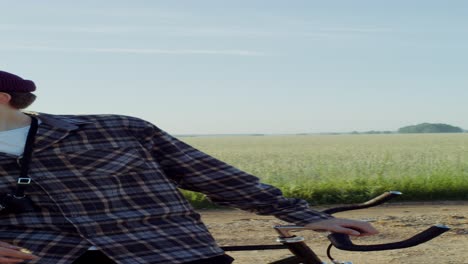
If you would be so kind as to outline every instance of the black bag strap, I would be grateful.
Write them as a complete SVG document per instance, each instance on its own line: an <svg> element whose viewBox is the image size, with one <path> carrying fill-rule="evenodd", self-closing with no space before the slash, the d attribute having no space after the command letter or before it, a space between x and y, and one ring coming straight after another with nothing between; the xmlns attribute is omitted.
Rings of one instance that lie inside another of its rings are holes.
<svg viewBox="0 0 468 264"><path fill-rule="evenodd" d="M35 116L30 116L32 120L31 121L31 125L27 137L24 150L22 159L19 160L20 170L20 177L18 178L16 191L14 195L17 198L23 198L25 195L25 190L31 182L31 178L28 177L29 169L31 161L34 144L35 137L38 129L38 120Z"/></svg>

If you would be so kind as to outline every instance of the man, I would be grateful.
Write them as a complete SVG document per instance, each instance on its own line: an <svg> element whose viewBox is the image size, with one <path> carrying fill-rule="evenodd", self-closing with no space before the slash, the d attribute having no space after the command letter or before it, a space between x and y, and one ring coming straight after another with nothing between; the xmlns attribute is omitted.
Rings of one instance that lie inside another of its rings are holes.
<svg viewBox="0 0 468 264"><path fill-rule="evenodd" d="M7 72L0 71L0 195L9 199L0 200L0 205L6 208L0 214L0 263L17 263L29 259L33 263L50 264L87 263L117 263L121 264L148 263L165 263L216 264L231 263L232 259L219 248L198 215L180 193L177 187L204 193L215 203L266 215L273 215L282 220L307 227L312 230L321 230L358 235L370 235L378 233L371 225L365 222L336 218L310 209L304 200L285 198L277 188L260 183L257 178L209 156L172 137L157 127L139 118L116 115L55 115L40 113L29 113L21 111L34 101L34 83ZM33 144L28 143L27 138L34 138Z"/></svg>

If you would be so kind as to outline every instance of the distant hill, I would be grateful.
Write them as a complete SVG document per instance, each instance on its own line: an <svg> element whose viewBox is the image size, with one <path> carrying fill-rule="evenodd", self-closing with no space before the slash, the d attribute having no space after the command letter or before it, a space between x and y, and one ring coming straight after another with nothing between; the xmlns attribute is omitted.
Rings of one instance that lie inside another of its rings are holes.
<svg viewBox="0 0 468 264"><path fill-rule="evenodd" d="M462 133L465 131L461 128L446 124L439 124L424 123L416 125L408 126L403 127L398 130L398 133Z"/></svg>

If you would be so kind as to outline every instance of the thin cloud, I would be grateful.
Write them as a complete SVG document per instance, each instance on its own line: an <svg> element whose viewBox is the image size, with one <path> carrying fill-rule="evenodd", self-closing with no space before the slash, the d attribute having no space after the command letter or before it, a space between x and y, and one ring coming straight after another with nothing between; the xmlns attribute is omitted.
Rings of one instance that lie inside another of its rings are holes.
<svg viewBox="0 0 468 264"><path fill-rule="evenodd" d="M5 24L0 24L0 31L12 31L19 32L17 31L30 32L37 32L68 33L125 33L142 31L146 30L144 28L123 26L103 26L99 25L87 26L66 26L44 25L27 25Z"/></svg>
<svg viewBox="0 0 468 264"><path fill-rule="evenodd" d="M81 53L103 53L126 54L135 54L158 55L216 55L239 56L267 56L267 54L262 52L247 50L222 49L218 50L214 49L149 49L127 48L66 48L54 47L32 46L17 46L13 47L0 47L0 50L6 50L13 51L11 50L22 51L31 51L54 52Z"/></svg>
<svg viewBox="0 0 468 264"><path fill-rule="evenodd" d="M177 28L163 29L163 31L158 31L157 33L167 36L184 37L231 37L264 38L298 37L336 37L353 35L376 34L394 32L394 30L387 28L369 28L357 27L351 28L313 28L298 30L294 28L292 29L285 28L282 30L269 30L237 28Z"/></svg>
<svg viewBox="0 0 468 264"><path fill-rule="evenodd" d="M56 25L33 25L11 24L0 24L0 31L27 32L75 33L92 34L94 33L103 34L130 34L134 33L153 34L160 36L185 37L254 37L259 38L282 37L336 37L345 34L372 34L394 32L395 30L390 28L376 27L319 27L315 26L305 27L298 31L296 26L291 28L285 27L281 30L260 29L227 27L187 27L179 25L166 26L129 26L83 25L70 25L66 26Z"/></svg>
<svg viewBox="0 0 468 264"><path fill-rule="evenodd" d="M340 27L328 28L324 27L326 28L319 28L318 31L329 32L338 32L357 33L385 33L395 31L391 28L377 27Z"/></svg>

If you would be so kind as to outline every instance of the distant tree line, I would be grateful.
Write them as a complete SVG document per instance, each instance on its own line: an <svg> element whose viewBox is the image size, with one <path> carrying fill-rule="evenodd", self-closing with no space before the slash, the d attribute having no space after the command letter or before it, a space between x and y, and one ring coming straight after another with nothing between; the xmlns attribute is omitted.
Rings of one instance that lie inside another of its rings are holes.
<svg viewBox="0 0 468 264"><path fill-rule="evenodd" d="M446 124L439 124L424 123L416 125L408 126L403 127L398 130L398 133L462 133L465 131L461 128Z"/></svg>
<svg viewBox="0 0 468 264"><path fill-rule="evenodd" d="M458 127L446 124L421 123L421 124L402 127L396 131L373 131L375 130L358 132L358 131L349 132L348 134L384 134L407 133L467 133L468 131Z"/></svg>
<svg viewBox="0 0 468 264"><path fill-rule="evenodd" d="M370 131L366 131L362 132L354 131L349 134L392 134L397 132L391 131L378 131L372 130Z"/></svg>

